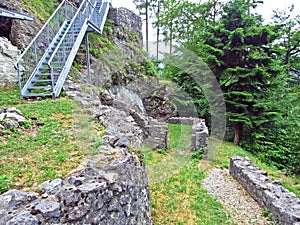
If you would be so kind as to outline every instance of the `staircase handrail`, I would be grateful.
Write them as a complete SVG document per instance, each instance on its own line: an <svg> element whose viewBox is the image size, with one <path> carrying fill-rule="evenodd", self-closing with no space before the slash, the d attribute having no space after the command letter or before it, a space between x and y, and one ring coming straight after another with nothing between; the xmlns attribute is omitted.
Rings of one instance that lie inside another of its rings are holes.
<svg viewBox="0 0 300 225"><path fill-rule="evenodd" d="M53 53L48 62L48 66L51 70L51 64L53 60L54 56L55 56L60 46L64 40L69 31L73 25L73 24L77 18L77 17L81 11L83 7L86 3L87 0L84 0L81 4L79 8L77 10L68 27L66 31L62 37Z"/></svg>
<svg viewBox="0 0 300 225"><path fill-rule="evenodd" d="M46 28L47 26L54 16L58 11L65 3L68 0L63 0L53 13L47 21L36 35L32 41L30 43L25 49L22 53L18 58L15 64L15 68L18 69L18 67L17 66L26 53L31 47L35 42L37 39Z"/></svg>
<svg viewBox="0 0 300 225"><path fill-rule="evenodd" d="M102 23L101 23L99 28L98 28L101 32L102 33L103 28L105 24L106 19L103 24L103 19L107 17L108 11L108 9L106 9L106 11L103 16ZM102 2L107 2L111 4L112 0L105 0ZM103 4L102 4L99 10L99 14L100 14L102 10Z"/></svg>
<svg viewBox="0 0 300 225"><path fill-rule="evenodd" d="M18 58L14 66L17 69L19 82L20 93L22 96L22 90L32 77L35 69L41 59L49 47L49 45L53 39L55 35L60 28L62 23L67 19L72 18L77 8L66 0L63 0L52 14L50 17L33 39Z"/></svg>

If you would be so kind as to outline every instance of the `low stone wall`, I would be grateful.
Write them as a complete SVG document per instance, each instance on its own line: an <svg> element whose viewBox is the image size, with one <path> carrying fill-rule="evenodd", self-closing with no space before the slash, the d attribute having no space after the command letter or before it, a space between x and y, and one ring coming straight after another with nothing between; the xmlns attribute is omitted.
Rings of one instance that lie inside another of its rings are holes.
<svg viewBox="0 0 300 225"><path fill-rule="evenodd" d="M193 125L194 123L194 119L196 118L188 117L172 117L168 119L168 123L177 124L189 125Z"/></svg>
<svg viewBox="0 0 300 225"><path fill-rule="evenodd" d="M153 118L149 117L147 117L134 111L131 111L130 115L132 116L137 124L143 131L143 144L154 149L167 149L168 147L168 132L169 134L168 124L163 122L160 122Z"/></svg>
<svg viewBox="0 0 300 225"><path fill-rule="evenodd" d="M98 95L81 93L79 86L73 84L69 79L65 86L66 92L69 97L73 98L99 120L106 128L99 151L93 158L84 162L74 171L64 179L58 179L46 182L40 185L41 193L27 192L12 190L0 195L0 225L36 225L40 224L47 225L87 225L128 224L132 225L141 224L147 225L152 224L150 206L150 194L145 166L134 152L128 150L142 145L142 130L138 127L133 118L124 112L111 107L101 105Z"/></svg>
<svg viewBox="0 0 300 225"><path fill-rule="evenodd" d="M296 195L283 187L280 181L274 181L266 175L268 174L261 170L251 162L250 158L237 156L231 158L230 163L230 174L237 180L238 180L245 190L249 193L251 197L257 201L260 205L271 213L272 219L281 225L300 225L300 199L296 197Z"/></svg>

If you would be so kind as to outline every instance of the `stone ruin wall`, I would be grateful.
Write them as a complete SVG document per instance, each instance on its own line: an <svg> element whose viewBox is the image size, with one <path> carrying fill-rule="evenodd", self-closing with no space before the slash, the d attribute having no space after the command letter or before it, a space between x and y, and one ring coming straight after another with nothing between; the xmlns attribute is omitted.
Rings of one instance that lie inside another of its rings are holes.
<svg viewBox="0 0 300 225"><path fill-rule="evenodd" d="M123 111L107 106L102 105L98 95L86 94L82 93L79 86L68 81L66 85L68 90L67 96L76 100L83 107L89 110L90 114L95 116L106 128L99 151L92 159L85 161L69 176L64 179L58 179L46 182L40 185L41 192L40 193L11 190L5 193L0 196L0 225L36 225L40 224L51 225L60 225L64 224L75 225L87 224L92 225L101 224L105 225L110 224L129 224L134 225L139 224L152 225L150 206L150 194L145 166L134 152L129 151L130 148L134 149L141 145L143 137L142 131L137 125L132 117L128 115Z"/></svg>
<svg viewBox="0 0 300 225"><path fill-rule="evenodd" d="M250 158L237 156L231 158L230 163L230 174L237 180L250 195L251 197L259 203L259 205L271 213L272 219L281 225L300 225L300 199L296 197L296 195L283 187L280 181L273 180L267 176L267 173L261 170L251 162Z"/></svg>

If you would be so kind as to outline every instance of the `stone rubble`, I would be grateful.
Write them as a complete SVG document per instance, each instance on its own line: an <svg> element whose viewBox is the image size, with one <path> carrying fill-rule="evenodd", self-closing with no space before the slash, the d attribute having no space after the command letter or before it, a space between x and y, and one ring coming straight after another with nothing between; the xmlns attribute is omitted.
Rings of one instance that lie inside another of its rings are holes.
<svg viewBox="0 0 300 225"><path fill-rule="evenodd" d="M300 199L296 197L296 195L283 187L280 181L274 181L266 175L268 174L261 170L251 162L251 160L247 157L242 157L236 156L231 158L230 163L230 174L237 180L238 180L245 190L249 193L252 198L258 202L260 206L264 208L270 212L273 219L275 221L279 224L290 225L300 224Z"/></svg>
<svg viewBox="0 0 300 225"><path fill-rule="evenodd" d="M21 111L17 109L14 107L11 108L5 108L0 111L0 129L2 125L3 126L2 129L6 129L17 128L21 127L26 121L25 117L22 115Z"/></svg>

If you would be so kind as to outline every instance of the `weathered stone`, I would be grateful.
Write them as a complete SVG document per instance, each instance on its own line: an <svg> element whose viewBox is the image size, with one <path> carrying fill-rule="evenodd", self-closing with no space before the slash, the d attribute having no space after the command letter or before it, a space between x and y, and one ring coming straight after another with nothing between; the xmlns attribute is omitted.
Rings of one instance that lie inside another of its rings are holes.
<svg viewBox="0 0 300 225"><path fill-rule="evenodd" d="M39 203L35 206L35 209L39 211L45 219L56 218L60 217L60 204L56 202L53 202L43 201Z"/></svg>
<svg viewBox="0 0 300 225"><path fill-rule="evenodd" d="M28 212L24 211L14 217L5 224L8 225L37 225L39 224L39 220L34 216L32 215Z"/></svg>
<svg viewBox="0 0 300 225"><path fill-rule="evenodd" d="M60 179L54 179L56 180L47 181L41 184L40 187L41 188L48 194L53 195L51 194L56 194L60 189L62 184L62 180Z"/></svg>
<svg viewBox="0 0 300 225"><path fill-rule="evenodd" d="M20 124L21 125L22 123L23 125L26 120L25 118L17 113L6 112L2 112L0 115L0 121L6 122L4 121L8 119L14 120Z"/></svg>
<svg viewBox="0 0 300 225"><path fill-rule="evenodd" d="M17 190L10 190L1 195L0 196L0 209L12 210L22 205L25 205L33 201L38 198L38 194L33 192L24 192Z"/></svg>
<svg viewBox="0 0 300 225"><path fill-rule="evenodd" d="M83 184L78 187L78 190L85 193L95 192L100 190L104 190L106 187L106 182L102 182L100 183L87 183Z"/></svg>
<svg viewBox="0 0 300 225"><path fill-rule="evenodd" d="M73 221L81 219L89 212L90 208L90 206L88 205L82 205L79 207L75 207L69 211L68 217L69 221Z"/></svg>
<svg viewBox="0 0 300 225"><path fill-rule="evenodd" d="M20 52L17 47L13 46L11 42L6 38L4 37L0 37L0 86L6 86L16 84L18 81L18 77L17 72L14 66L14 64L19 56Z"/></svg>
<svg viewBox="0 0 300 225"><path fill-rule="evenodd" d="M113 198L109 204L108 211L109 212L117 212L121 210L121 207L117 199L115 197L114 200Z"/></svg>
<svg viewBox="0 0 300 225"><path fill-rule="evenodd" d="M79 185L83 184L83 183L85 179L84 177L80 177L72 176L70 177L69 177L68 181L71 185L72 184L76 186L80 186Z"/></svg>
<svg viewBox="0 0 300 225"><path fill-rule="evenodd" d="M17 121L10 119L5 119L3 122L5 128L8 129L17 128L19 127L19 123Z"/></svg>
<svg viewBox="0 0 300 225"><path fill-rule="evenodd" d="M114 20L115 25L120 27L124 27L128 29L132 32L137 32L139 37L140 37L141 42L143 40L142 35L142 22L140 17L134 13L125 8L113 8L109 11L108 18Z"/></svg>
<svg viewBox="0 0 300 225"><path fill-rule="evenodd" d="M193 123L192 130L192 138L191 149L195 151L196 151L200 149L204 149L205 158L206 157L208 157L208 138L209 136L208 129L205 124L204 120L195 118Z"/></svg>

